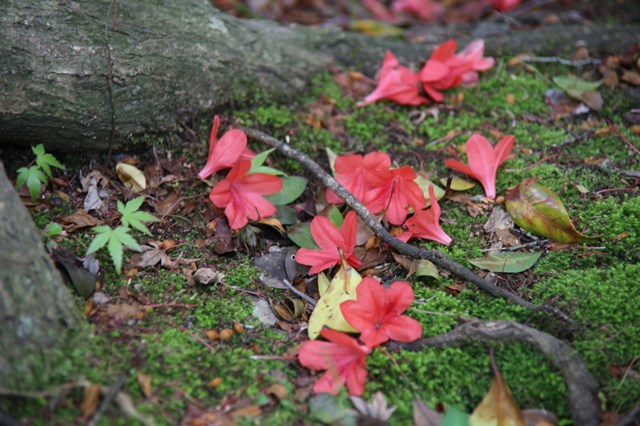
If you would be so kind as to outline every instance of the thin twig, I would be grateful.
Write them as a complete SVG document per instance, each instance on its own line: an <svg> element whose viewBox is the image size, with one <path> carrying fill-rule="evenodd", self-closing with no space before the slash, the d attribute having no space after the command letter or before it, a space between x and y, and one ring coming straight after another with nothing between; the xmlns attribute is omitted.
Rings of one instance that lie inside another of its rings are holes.
<svg viewBox="0 0 640 426"><path fill-rule="evenodd" d="M477 342L488 343L502 343L516 341L528 343L547 358L562 375L568 390L568 398L574 424L586 426L599 426L598 414L599 400L597 383L578 354L566 343L549 334L513 321L488 321L474 320L464 324L445 334L420 339L411 343L400 343L394 342L386 345L391 349L401 349L415 351L420 351L426 348L459 346L465 344Z"/></svg>
<svg viewBox="0 0 640 426"><path fill-rule="evenodd" d="M93 426L97 425L107 408L108 407L124 385L126 380L126 374L121 374L117 381L110 387L108 391L105 395L100 405L91 418L91 419L87 424L87 426Z"/></svg>
<svg viewBox="0 0 640 426"><path fill-rule="evenodd" d="M600 60L594 59L589 58L580 60L569 60L557 57L532 57L526 56L524 57L519 57L518 60L529 63L531 62L540 63L556 63L577 68L581 68L587 65L596 65L602 62Z"/></svg>
<svg viewBox="0 0 640 426"><path fill-rule="evenodd" d="M170 303L166 304L154 304L142 305L143 308L160 308L164 307L171 308L175 307L188 308L198 307L200 305L194 304L182 304L178 303L172 304L173 303Z"/></svg>
<svg viewBox="0 0 640 426"><path fill-rule="evenodd" d="M113 0L109 7L107 14L107 20L105 24L105 42L107 57L107 82L109 99L111 111L111 127L107 159L107 163L111 163L112 152L115 140L116 118L115 99L114 94L113 81L114 77L113 72L113 61L110 44L109 43L109 16L114 9L113 26L114 33L116 29L117 5L117 0Z"/></svg>
<svg viewBox="0 0 640 426"><path fill-rule="evenodd" d="M628 147L638 155L640 155L640 150L633 145L629 139L624 136L617 128L613 122L613 121L609 120L608 124L611 131L615 133L626 143Z"/></svg>
<svg viewBox="0 0 640 426"><path fill-rule="evenodd" d="M368 209L345 188L308 156L296 150L290 146L258 130L244 128L244 132L251 138L273 147L287 157L299 162L325 186L339 196L364 222L382 240L398 253L417 259L426 259L440 267L475 285L479 288L495 297L503 298L512 303L536 311L546 312L567 323L572 324L573 320L566 314L553 306L545 304L536 305L523 299L518 295L495 285L477 275L440 252L436 250L426 250L403 242L391 235L376 219Z"/></svg>
<svg viewBox="0 0 640 426"><path fill-rule="evenodd" d="M186 333L194 340L202 344L208 349L215 352L216 350L217 349L208 343L203 339L195 335L188 330L184 327L179 327L179 331L180 330Z"/></svg>
<svg viewBox="0 0 640 426"><path fill-rule="evenodd" d="M313 307L315 307L317 303L318 302L314 299L295 288L287 279L281 281L288 289L297 295L302 298Z"/></svg>

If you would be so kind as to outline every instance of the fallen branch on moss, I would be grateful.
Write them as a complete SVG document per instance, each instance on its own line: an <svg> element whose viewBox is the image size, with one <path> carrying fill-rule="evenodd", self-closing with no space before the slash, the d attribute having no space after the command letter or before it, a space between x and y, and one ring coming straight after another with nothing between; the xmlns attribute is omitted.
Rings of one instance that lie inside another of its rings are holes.
<svg viewBox="0 0 640 426"><path fill-rule="evenodd" d="M412 351L419 351L425 348L444 347L456 346L474 342L489 343L525 342L531 345L548 359L560 372L568 389L569 405L573 420L576 425L590 426L599 426L599 409L598 386L596 381L588 370L584 362L571 346L551 335L538 330L513 321L490 321L472 320L456 327L453 331L433 337L423 338L411 343L404 344L394 342L387 346L392 349L402 349Z"/></svg>
<svg viewBox="0 0 640 426"><path fill-rule="evenodd" d="M323 185L339 196L365 223L383 241L400 254L417 259L426 259L440 267L475 285L479 288L495 297L500 297L514 304L525 307L534 311L541 311L551 314L558 319L572 325L574 320L559 309L547 304L536 305L523 299L518 295L495 285L484 279L437 250L427 250L402 242L389 233L377 220L366 207L336 180L309 157L281 141L255 129L244 128L243 130L250 138L273 147L286 156L300 163L315 177L321 181Z"/></svg>

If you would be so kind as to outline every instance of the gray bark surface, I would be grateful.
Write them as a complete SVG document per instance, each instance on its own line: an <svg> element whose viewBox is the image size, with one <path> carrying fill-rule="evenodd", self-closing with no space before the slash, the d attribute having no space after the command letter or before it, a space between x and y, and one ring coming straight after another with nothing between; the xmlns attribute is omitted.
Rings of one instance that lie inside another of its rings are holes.
<svg viewBox="0 0 640 426"><path fill-rule="evenodd" d="M20 390L37 388L47 383L57 367L57 364L69 349L68 344L73 334L82 327L78 312L73 303L71 295L59 275L43 245L40 234L33 223L29 213L15 191L0 161L0 356L0 387Z"/></svg>
<svg viewBox="0 0 640 426"><path fill-rule="evenodd" d="M428 27L423 33L424 42L417 44L369 37L334 29L285 26L265 21L240 20L218 11L205 0L118 1L114 32L113 2L109 0L68 1L38 0L3 0L0 11L0 143L13 143L25 146L44 143L47 150L78 151L106 149L112 139L116 145L130 144L135 137L169 133L179 122L213 110L221 111L231 103L246 103L255 98L291 96L304 87L311 77L325 70L327 64L350 67L374 76L387 49L392 49L401 60L420 66L435 45L453 36L463 45L477 35L486 39L489 53L535 52L555 55L573 51L577 41L583 41L593 51L622 51L640 39L638 26L550 26L541 31L511 32L506 24L483 24L477 27Z"/></svg>

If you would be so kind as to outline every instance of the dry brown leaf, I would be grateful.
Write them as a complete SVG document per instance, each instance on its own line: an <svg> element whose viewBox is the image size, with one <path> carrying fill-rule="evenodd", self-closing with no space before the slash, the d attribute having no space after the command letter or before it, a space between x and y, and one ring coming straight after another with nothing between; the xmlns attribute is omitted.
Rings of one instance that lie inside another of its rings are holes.
<svg viewBox="0 0 640 426"><path fill-rule="evenodd" d="M152 395L152 376L148 374L145 374L137 370L137 380L141 390L145 396L145 397L150 398Z"/></svg>
<svg viewBox="0 0 640 426"><path fill-rule="evenodd" d="M621 77L622 80L632 85L636 86L640 86L640 75L637 71L627 70L626 70Z"/></svg>
<svg viewBox="0 0 640 426"><path fill-rule="evenodd" d="M278 400L282 400L286 398L288 395L288 391L285 386L284 386L280 383L274 383L263 391L266 394L275 396Z"/></svg>
<svg viewBox="0 0 640 426"><path fill-rule="evenodd" d="M489 391L480 404L478 405L469 418L469 425L498 426L526 426L526 422L520 410L513 399L510 390L497 369L495 369L493 382Z"/></svg>
<svg viewBox="0 0 640 426"><path fill-rule="evenodd" d="M82 417L86 420L90 418L97 408L100 396L101 389L100 385L96 384L92 384L85 388L82 401L80 407Z"/></svg>
<svg viewBox="0 0 640 426"><path fill-rule="evenodd" d="M142 171L136 167L122 162L121 162L116 165L116 171L119 178L125 187L137 192L145 190L147 185L146 183L146 179Z"/></svg>
<svg viewBox="0 0 640 426"><path fill-rule="evenodd" d="M262 413L260 405L256 404L252 404L236 409L229 413L232 419L236 419L242 417L250 417L252 418L260 416Z"/></svg>

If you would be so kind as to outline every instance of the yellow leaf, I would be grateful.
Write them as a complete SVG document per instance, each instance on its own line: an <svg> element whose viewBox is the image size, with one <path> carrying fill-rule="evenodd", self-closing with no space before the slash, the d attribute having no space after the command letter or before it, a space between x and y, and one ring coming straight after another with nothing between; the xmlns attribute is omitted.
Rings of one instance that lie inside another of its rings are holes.
<svg viewBox="0 0 640 426"><path fill-rule="evenodd" d="M319 294L321 297L325 294L328 289L330 285L330 283L327 277L324 273L321 272L318 276L317 278L318 282L318 290Z"/></svg>
<svg viewBox="0 0 640 426"><path fill-rule="evenodd" d="M474 187L476 184L475 182L471 182L459 177L453 177L451 181L450 189L454 191L465 191ZM446 187L447 183L447 178L443 178L439 181Z"/></svg>
<svg viewBox="0 0 640 426"><path fill-rule="evenodd" d="M309 319L308 330L310 339L316 339L319 335L323 327L326 326L332 329L345 332L357 332L347 322L344 318L340 309L340 304L348 300L356 300L356 289L362 278L355 269L343 263L330 284L328 288L320 298L316 306Z"/></svg>
<svg viewBox="0 0 640 426"><path fill-rule="evenodd" d="M116 169L119 179L123 182L124 186L137 192L142 191L146 188L146 179L142 171L134 166L121 162L116 165Z"/></svg>
<svg viewBox="0 0 640 426"><path fill-rule="evenodd" d="M97 408L100 396L100 385L96 384L92 384L85 388L83 398L80 407L81 412L84 419L89 419L93 414Z"/></svg>
<svg viewBox="0 0 640 426"><path fill-rule="evenodd" d="M494 372L494 379L491 388L480 404L473 412L469 418L469 426L527 426L522 414L512 397L508 386L504 381L497 369Z"/></svg>

